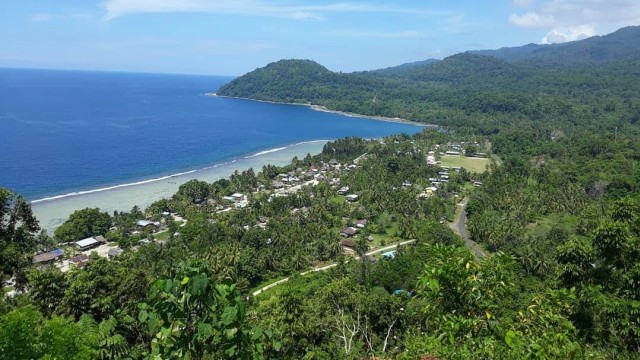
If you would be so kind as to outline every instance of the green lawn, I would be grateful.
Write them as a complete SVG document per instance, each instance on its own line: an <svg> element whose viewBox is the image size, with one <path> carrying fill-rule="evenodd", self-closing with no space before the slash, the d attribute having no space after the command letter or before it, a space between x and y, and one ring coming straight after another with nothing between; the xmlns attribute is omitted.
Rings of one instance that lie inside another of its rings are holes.
<svg viewBox="0 0 640 360"><path fill-rule="evenodd" d="M538 221L527 225L527 232L532 235L544 237L554 226L562 228L568 232L572 232L574 228L578 221L578 218L575 216L563 214L553 214Z"/></svg>
<svg viewBox="0 0 640 360"><path fill-rule="evenodd" d="M166 240L169 238L170 234L168 230L165 231L161 232L160 232L154 235L154 238L157 240Z"/></svg>
<svg viewBox="0 0 640 360"><path fill-rule="evenodd" d="M369 243L369 248L372 249L381 247L386 246L395 242L399 240L387 234L371 234L374 240L373 241Z"/></svg>
<svg viewBox="0 0 640 360"><path fill-rule="evenodd" d="M456 167L463 167L469 171L474 172L481 173L485 171L485 167L490 163L490 160L486 158L470 158L463 156L443 156L441 159L441 166Z"/></svg>
<svg viewBox="0 0 640 360"><path fill-rule="evenodd" d="M346 202L346 200L345 196L339 195L334 195L329 198L329 202L337 204L341 204Z"/></svg>

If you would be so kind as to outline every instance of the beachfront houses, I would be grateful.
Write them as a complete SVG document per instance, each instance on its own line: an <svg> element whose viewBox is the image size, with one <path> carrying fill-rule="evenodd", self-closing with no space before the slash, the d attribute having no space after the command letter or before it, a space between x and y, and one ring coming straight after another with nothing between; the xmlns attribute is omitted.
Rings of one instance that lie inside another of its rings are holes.
<svg viewBox="0 0 640 360"><path fill-rule="evenodd" d="M61 259L64 255L64 250L59 248L58 248L51 251L39 254L34 256L32 260L33 264L41 264L39 265L49 264Z"/></svg>
<svg viewBox="0 0 640 360"><path fill-rule="evenodd" d="M112 259L121 255L121 254L125 251L121 249L116 247L115 248L109 249L107 253L107 257L110 259Z"/></svg>
<svg viewBox="0 0 640 360"><path fill-rule="evenodd" d="M92 249L104 243L106 243L106 239L102 236L100 235L101 236L91 237L75 242L75 244L80 251L84 251Z"/></svg>
<svg viewBox="0 0 640 360"><path fill-rule="evenodd" d="M233 200L237 202L245 200L245 195L241 193L235 193L230 196L234 199Z"/></svg>
<svg viewBox="0 0 640 360"><path fill-rule="evenodd" d="M80 268L84 267L90 260L89 255L88 257L85 253L80 255L76 256L69 259L69 264Z"/></svg>
<svg viewBox="0 0 640 360"><path fill-rule="evenodd" d="M139 220L136 222L136 226L139 231L152 230L159 226L160 226L160 222L155 222L147 220Z"/></svg>

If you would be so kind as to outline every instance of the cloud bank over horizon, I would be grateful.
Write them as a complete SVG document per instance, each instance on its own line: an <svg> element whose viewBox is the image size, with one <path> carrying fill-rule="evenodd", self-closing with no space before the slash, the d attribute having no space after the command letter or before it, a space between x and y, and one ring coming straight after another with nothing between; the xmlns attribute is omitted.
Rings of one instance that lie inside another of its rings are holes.
<svg viewBox="0 0 640 360"><path fill-rule="evenodd" d="M7 3L0 14L0 32L3 42L0 52L0 67L38 67L72 69L239 75L270 62L285 58L310 58L336 71L356 71L376 69L435 57L441 59L464 51L519 46L529 43L560 43L613 32L621 27L640 24L640 0L487 0L480 3L462 0L440 1L408 0L61 0L54 2L38 0L22 0Z"/></svg>
<svg viewBox="0 0 640 360"><path fill-rule="evenodd" d="M513 13L509 17L508 22L513 26L522 28L547 30L546 34L541 40L542 44L559 43L584 39L596 35L604 35L624 26L640 25L640 1L634 0L547 0L543 1L523 0L514 0L513 5L521 10Z"/></svg>

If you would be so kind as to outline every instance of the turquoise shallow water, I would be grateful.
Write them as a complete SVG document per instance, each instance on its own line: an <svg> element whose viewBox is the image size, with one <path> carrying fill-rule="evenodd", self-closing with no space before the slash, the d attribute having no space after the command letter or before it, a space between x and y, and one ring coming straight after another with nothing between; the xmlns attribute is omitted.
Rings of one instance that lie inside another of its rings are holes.
<svg viewBox="0 0 640 360"><path fill-rule="evenodd" d="M265 151L259 154L248 156L174 176L145 180L132 183L115 185L115 186L74 193L33 202L32 207L35 215L40 222L41 227L51 231L64 222L73 211L88 207L97 208L110 213L114 211L128 211L136 204L143 209L155 201L164 198L169 198L177 191L180 185L190 180L195 179L211 182L229 176L236 170L241 171L249 168L260 169L267 164L271 164L280 166L288 164L294 156L301 158L309 154L315 154L321 151L325 143L324 141L313 141L287 146L276 151Z"/></svg>
<svg viewBox="0 0 640 360"><path fill-rule="evenodd" d="M0 69L0 186L19 192L31 200L36 200L73 194L144 181L230 162L260 153L311 140L326 140L349 136L373 138L402 132L413 133L420 131L420 127L404 124L377 121L315 111L306 107L264 103L235 99L205 96L232 78L225 77L94 72Z"/></svg>

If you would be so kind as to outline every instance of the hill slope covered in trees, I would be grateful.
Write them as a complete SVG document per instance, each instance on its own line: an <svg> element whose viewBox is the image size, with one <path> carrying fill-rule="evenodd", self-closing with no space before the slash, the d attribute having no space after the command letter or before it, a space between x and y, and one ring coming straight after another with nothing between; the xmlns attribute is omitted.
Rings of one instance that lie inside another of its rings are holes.
<svg viewBox="0 0 640 360"><path fill-rule="evenodd" d="M560 65L571 66L593 64L600 64L624 59L637 58L640 54L640 27L632 26L620 29L614 33L603 36L596 36L582 40L567 43L542 45L530 44L519 47L504 48L496 50L487 50L471 51L471 53L499 58L509 62L517 62L526 61L546 65Z"/></svg>
<svg viewBox="0 0 640 360"><path fill-rule="evenodd" d="M465 123L472 122L481 127L503 116L554 119L561 118L570 122L595 120L590 116L604 109L618 109L628 119L636 118L640 93L640 27L630 27L606 36L537 49L531 46L522 47L520 51L529 55L510 56L499 52L464 53L451 56L439 62L397 68L390 72L381 71L348 73L335 73L310 60L282 60L255 70L230 82L219 89L218 94L222 95L272 101L322 105L334 110L380 116L399 117L417 121L449 125L464 119Z"/></svg>

